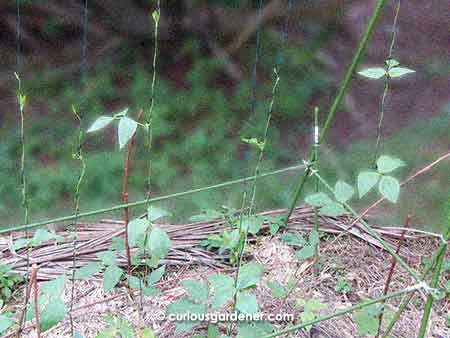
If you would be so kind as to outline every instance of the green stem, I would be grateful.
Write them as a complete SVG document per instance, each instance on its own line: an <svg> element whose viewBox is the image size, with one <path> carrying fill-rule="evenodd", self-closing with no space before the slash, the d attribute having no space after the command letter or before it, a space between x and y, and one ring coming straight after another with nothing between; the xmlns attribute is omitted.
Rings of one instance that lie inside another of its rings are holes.
<svg viewBox="0 0 450 338"><path fill-rule="evenodd" d="M328 131L335 117L337 110L341 104L342 100L354 73L366 48L368 41L372 34L376 24L380 16L382 10L387 0L378 0L371 16L366 30L360 40L357 49L347 70L343 81L341 85L330 109L328 115L321 132L320 143L323 143L326 139ZM307 179L310 173L310 169L307 169L304 175L300 178L292 201L289 208L288 214L285 220L285 225L292 214L292 213L302 192ZM312 154L310 157L310 162L314 161Z"/></svg>
<svg viewBox="0 0 450 338"><path fill-rule="evenodd" d="M4 234L17 231L39 227L40 226L74 220L78 217L83 218L102 214L120 210L129 207L136 207L145 205L149 203L153 203L163 201L207 191L214 190L250 181L254 180L256 176L251 176L204 187L198 188L176 193L138 201L125 204L121 204L106 208L99 209L74 215L66 216L18 226L13 225L1 226L0 234ZM282 174L287 172L305 168L305 165L301 164L276 170L258 175L258 178L267 177Z"/></svg>
<svg viewBox="0 0 450 338"><path fill-rule="evenodd" d="M300 324L289 327L285 329L262 337L263 338L270 338L279 336L296 331L303 328L337 317L341 316L346 314L366 307L380 302L386 301L393 298L398 297L404 294L410 293L416 291L419 287L414 287L410 288L406 288L402 290L380 297L376 299L360 303L349 307L343 310L337 311L331 314L317 318L313 320L304 322Z"/></svg>
<svg viewBox="0 0 450 338"><path fill-rule="evenodd" d="M320 136L319 132L318 111L317 106L314 111L314 156L315 160L314 165L314 170L319 171L319 148L320 150L319 136ZM319 240L314 247L314 273L317 278L320 272L319 269ZM316 206L314 209L314 228L313 228L318 236L319 230L319 224L318 209ZM315 190L317 194L319 191L319 181L317 177L315 180Z"/></svg>
<svg viewBox="0 0 450 338"><path fill-rule="evenodd" d="M450 238L450 212L449 210L448 221L448 225L446 233L443 237L444 243L443 242L444 249L440 251L438 256L436 260L436 266L433 273L432 280L430 284L430 288L437 288L441 275L441 271L447 248L447 243ZM429 319L434 301L433 295L428 295L424 310L420 328L419 327L419 331L418 338L424 338L426 333Z"/></svg>
<svg viewBox="0 0 450 338"><path fill-rule="evenodd" d="M344 202L341 204L357 218L360 218L360 222L369 234L373 236L374 238L378 240L385 250L389 252L397 261L415 280L415 281L419 282L421 279L403 259L396 253L394 249L389 246L380 236L377 232L372 229L360 216L348 203ZM314 171L313 173L328 190L333 193L334 191L332 187L321 177L321 175Z"/></svg>

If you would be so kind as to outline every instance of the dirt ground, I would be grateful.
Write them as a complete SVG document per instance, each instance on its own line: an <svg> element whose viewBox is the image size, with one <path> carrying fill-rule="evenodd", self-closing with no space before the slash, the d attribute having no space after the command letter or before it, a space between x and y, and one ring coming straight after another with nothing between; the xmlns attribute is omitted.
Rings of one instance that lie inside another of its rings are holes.
<svg viewBox="0 0 450 338"><path fill-rule="evenodd" d="M294 306L296 298L317 299L328 305L326 308L317 313L323 315L348 307L368 298L374 298L381 295L391 263L389 254L362 241L348 236L335 237L329 236L326 242L322 241L321 270L319 277L314 277L310 261L299 262L294 259L294 249L277 236L263 238L249 248L249 258L265 265L265 272L262 280L256 291L258 302L264 313L289 313L298 318L302 312ZM161 290L160 295L154 298L142 297L143 311L139 311L139 295L133 301L124 287L104 296L100 279L76 283L76 304L74 312L75 328L87 338L93 338L106 325L102 320L106 314L113 314L127 320L136 328L152 328L158 337L191 337L195 334L205 334L206 324L200 326L193 332L174 334L175 323L166 321L157 321L157 315L163 313L168 305L185 294L180 281L191 278L206 280L207 276L218 271L208 267L193 267L169 271L157 285ZM349 314L316 325L309 331L301 330L287 337L318 338L343 338L358 337L356 327ZM417 293L390 335L391 338L407 338L416 337L422 314L423 295ZM432 312L427 338L445 338L450 336L448 322L450 300L447 298L436 303ZM406 259L410 265L418 269L422 258L429 257L440 241L427 238L407 240L404 244L412 255ZM285 285L296 270L298 274L298 282L286 304L274 298L266 283L275 280ZM413 281L401 268L397 268L392 280L390 291L400 290L408 285L414 285ZM44 338L70 337L69 323L67 319L43 335ZM346 293L337 292L335 288L339 279L345 279L351 290ZM395 299L387 303L388 307L395 312L401 300ZM294 323L278 323L278 330ZM69 299L70 286L67 285L65 297ZM33 332L29 332L28 337L36 337ZM296 318L295 323L300 323Z"/></svg>

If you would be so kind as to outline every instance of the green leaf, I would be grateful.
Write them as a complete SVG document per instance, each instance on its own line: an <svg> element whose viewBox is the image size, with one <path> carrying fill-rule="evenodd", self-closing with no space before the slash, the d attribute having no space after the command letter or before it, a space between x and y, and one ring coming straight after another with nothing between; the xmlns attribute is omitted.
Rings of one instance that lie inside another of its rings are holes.
<svg viewBox="0 0 450 338"><path fill-rule="evenodd" d="M147 280L148 285L151 286L157 282L161 279L165 272L165 265L164 265L158 268L153 271L152 271Z"/></svg>
<svg viewBox="0 0 450 338"><path fill-rule="evenodd" d="M344 207L339 203L335 202L333 202L325 206L320 209L320 213L326 216L333 217L337 217L342 215L346 213L346 211Z"/></svg>
<svg viewBox="0 0 450 338"><path fill-rule="evenodd" d="M385 61L386 66L390 69L391 68L395 67L399 65L399 62L397 60L393 59L389 59Z"/></svg>
<svg viewBox="0 0 450 338"><path fill-rule="evenodd" d="M279 230L280 229L280 225L277 223L269 223L269 230L271 235L275 235Z"/></svg>
<svg viewBox="0 0 450 338"><path fill-rule="evenodd" d="M111 265L105 270L103 278L103 287L104 293L109 293L119 282L122 276L123 272L119 267L115 265Z"/></svg>
<svg viewBox="0 0 450 338"><path fill-rule="evenodd" d="M320 192L310 195L309 195L305 198L305 202L310 205L314 207L321 207L326 205L332 203L332 201L327 194L323 193L324 192Z"/></svg>
<svg viewBox="0 0 450 338"><path fill-rule="evenodd" d="M102 129L112 122L114 119L113 117L107 116L101 116L91 125L87 131L87 133L89 133L97 131Z"/></svg>
<svg viewBox="0 0 450 338"><path fill-rule="evenodd" d="M143 294L147 297L155 297L155 296L159 295L160 291L159 289L151 287L145 287L143 290Z"/></svg>
<svg viewBox="0 0 450 338"><path fill-rule="evenodd" d="M0 314L0 334L3 333L9 329L14 323L15 322L14 319L8 316Z"/></svg>
<svg viewBox="0 0 450 338"><path fill-rule="evenodd" d="M75 279L82 280L87 280L97 273L101 271L102 267L101 263L96 262L92 262L78 269L75 273Z"/></svg>
<svg viewBox="0 0 450 338"><path fill-rule="evenodd" d="M12 248L15 252L16 251L27 246L28 242L28 240L23 238L15 241L14 242L12 246Z"/></svg>
<svg viewBox="0 0 450 338"><path fill-rule="evenodd" d="M400 190L400 184L396 178L389 176L383 176L380 181L379 186L379 190L382 195L387 198L390 202L395 203L397 202L399 196Z"/></svg>
<svg viewBox="0 0 450 338"><path fill-rule="evenodd" d="M243 217L242 218L242 229L243 231L247 231L252 234L257 234L261 228L262 224L264 223L264 219L263 217L255 216L245 216Z"/></svg>
<svg viewBox="0 0 450 338"><path fill-rule="evenodd" d="M401 160L397 158L393 158L389 156L384 155L379 157L376 163L377 165L377 169L379 173L384 174L389 173L403 166L405 166L405 163Z"/></svg>
<svg viewBox="0 0 450 338"><path fill-rule="evenodd" d="M263 265L259 263L250 263L243 265L240 269L239 274L237 282L237 289L244 289L256 285L259 281L264 270Z"/></svg>
<svg viewBox="0 0 450 338"><path fill-rule="evenodd" d="M361 198L369 192L378 182L380 178L380 174L376 172L372 171L366 171L359 173L357 181L359 196Z"/></svg>
<svg viewBox="0 0 450 338"><path fill-rule="evenodd" d="M147 229L150 225L149 221L146 219L140 218L139 218L132 220L128 225L128 243L130 247L134 247L144 243L145 237L145 233Z"/></svg>
<svg viewBox="0 0 450 338"><path fill-rule="evenodd" d="M242 142L243 142L256 147L261 151L263 151L265 147L265 141L260 141L256 138L242 138Z"/></svg>
<svg viewBox="0 0 450 338"><path fill-rule="evenodd" d="M41 284L40 287L40 291L46 294L51 297L59 297L63 292L65 288L66 277L65 275L61 275L61 276L47 282Z"/></svg>
<svg viewBox="0 0 450 338"><path fill-rule="evenodd" d="M342 181L338 181L335 186L334 190L334 194L337 201L342 203L346 202L353 196L354 192L354 191L353 187L348 184L347 183Z"/></svg>
<svg viewBox="0 0 450 338"><path fill-rule="evenodd" d="M207 334L207 338L219 338L220 332L217 326L215 325L209 324L208 327Z"/></svg>
<svg viewBox="0 0 450 338"><path fill-rule="evenodd" d="M56 325L65 318L66 310L64 302L61 299L57 298L51 300L47 305L44 310L40 315L40 325L41 331L45 332L51 328Z"/></svg>
<svg viewBox="0 0 450 338"><path fill-rule="evenodd" d="M189 280L183 280L182 285L187 292L190 297L195 301L199 303L203 303L207 301L209 292L209 290L207 285L196 280L191 279Z"/></svg>
<svg viewBox="0 0 450 338"><path fill-rule="evenodd" d="M249 292L241 292L241 291L237 293L236 309L243 313L252 314L257 312L258 310L258 305L257 300L255 295Z"/></svg>
<svg viewBox="0 0 450 338"><path fill-rule="evenodd" d="M415 71L411 69L404 67L393 67L395 68L391 68L388 73L391 78L394 78L403 76L408 74L415 73Z"/></svg>
<svg viewBox="0 0 450 338"><path fill-rule="evenodd" d="M285 295L287 291L285 287L276 281L269 281L267 284L268 287L271 291L274 298L278 299L282 299Z"/></svg>
<svg viewBox="0 0 450 338"><path fill-rule="evenodd" d="M155 10L152 12L152 16L154 21L156 25L159 23L160 18L160 14L158 10Z"/></svg>
<svg viewBox="0 0 450 338"><path fill-rule="evenodd" d="M288 232L287 233L283 233L281 237L281 240L291 245L296 245L303 246L305 243L306 245L306 241L300 234L296 234Z"/></svg>
<svg viewBox="0 0 450 338"><path fill-rule="evenodd" d="M116 263L117 255L114 251L109 251L102 251L97 253L96 256L101 260L104 265L108 266L113 265Z"/></svg>
<svg viewBox="0 0 450 338"><path fill-rule="evenodd" d="M156 336L153 330L149 328L146 328L142 330L140 336L142 338L156 338Z"/></svg>
<svg viewBox="0 0 450 338"><path fill-rule="evenodd" d="M170 240L167 234L164 230L159 227L154 227L151 232L149 238L148 242L149 248L152 254L152 255L156 256L161 259L167 256L170 244Z"/></svg>
<svg viewBox="0 0 450 338"><path fill-rule="evenodd" d="M238 328L238 334L235 338L259 338L265 336L274 331L274 327L272 324L264 322L238 322L237 326Z"/></svg>
<svg viewBox="0 0 450 338"><path fill-rule="evenodd" d="M205 304L196 304L190 301L187 297L184 297L171 304L167 308L166 313L167 315L174 314L202 314L206 313L206 309L207 309ZM183 322L182 325L178 324L175 332L177 333L188 330L201 323L198 321L194 321L192 322Z"/></svg>
<svg viewBox="0 0 450 338"><path fill-rule="evenodd" d="M309 258L313 256L314 254L314 247L309 245L308 245L306 246L305 246L301 249L297 251L296 250L295 258L300 260L304 260Z"/></svg>
<svg viewBox="0 0 450 338"><path fill-rule="evenodd" d="M31 246L38 246L47 241L51 240L55 240L59 241L63 240L63 237L50 232L44 229L38 229L34 234L34 235L31 241Z"/></svg>
<svg viewBox="0 0 450 338"><path fill-rule="evenodd" d="M138 125L136 121L133 120L126 116L125 116L120 119L118 127L118 134L119 146L121 150L127 143L128 143L135 133Z"/></svg>
<svg viewBox="0 0 450 338"><path fill-rule="evenodd" d="M321 302L317 299L313 298L311 299L309 299L306 303L305 301L304 307L305 311L315 312L320 310L327 309L328 307L328 305Z"/></svg>
<svg viewBox="0 0 450 338"><path fill-rule="evenodd" d="M113 251L120 252L125 250L125 242L123 238L117 237L113 237L111 241L110 250Z"/></svg>
<svg viewBox="0 0 450 338"><path fill-rule="evenodd" d="M363 336L372 336L376 335L378 331L379 321L378 315L380 314L379 306L374 306L372 305L355 312L352 317L353 321L357 326L358 335Z"/></svg>
<svg viewBox="0 0 450 338"><path fill-rule="evenodd" d="M374 79L379 79L386 75L386 71L384 68L378 67L372 67L374 68L369 68L358 72L358 74L367 78Z"/></svg>
<svg viewBox="0 0 450 338"><path fill-rule="evenodd" d="M157 207L151 206L150 206L147 211L147 219L151 222L153 222L161 218L171 216L171 213L163 209Z"/></svg>
<svg viewBox="0 0 450 338"><path fill-rule="evenodd" d="M129 287L132 289L141 289L142 286L143 288L143 284L139 278L135 276L132 276L128 275L127 278Z"/></svg>
<svg viewBox="0 0 450 338"><path fill-rule="evenodd" d="M235 291L234 286L234 280L229 276L222 274L213 274L208 277L208 282L209 280L210 285L213 289L213 295L211 300L211 304L213 309L217 309L221 307L227 303L233 296Z"/></svg>

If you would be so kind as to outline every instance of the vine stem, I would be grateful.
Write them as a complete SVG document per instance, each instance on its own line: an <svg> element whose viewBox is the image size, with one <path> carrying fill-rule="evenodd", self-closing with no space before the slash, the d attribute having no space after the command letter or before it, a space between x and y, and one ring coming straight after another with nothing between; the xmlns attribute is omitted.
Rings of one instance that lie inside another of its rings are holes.
<svg viewBox="0 0 450 338"><path fill-rule="evenodd" d="M366 30L360 40L357 49L347 70L342 83L331 106L325 122L321 130L320 143L325 142L328 131L335 117L337 111L342 101L349 84L356 69L367 46L369 39L371 36L380 16L381 12L385 5L386 0L378 0L370 18ZM285 220L285 225L286 225L301 195L308 177L309 177L312 168L308 167L304 175L299 180ZM310 151L310 162L314 162L315 159L313 155L313 151Z"/></svg>
<svg viewBox="0 0 450 338"><path fill-rule="evenodd" d="M70 309L69 313L70 327L72 336L74 336L74 328L73 319L71 313L74 304L75 290L75 278L76 264L77 252L78 226L78 217L80 210L80 195L82 183L84 179L86 170L86 163L83 156L82 150L83 136L82 121L81 117L77 112L74 106L72 106L72 110L79 122L78 136L77 145L77 150L73 157L81 162L81 167L77 183L75 188L74 201L75 212L75 216L78 216L74 220L73 227L73 240L72 247L73 245L72 260L72 283L70 301Z"/></svg>
<svg viewBox="0 0 450 338"><path fill-rule="evenodd" d="M450 211L449 209L448 220L448 224L446 232L443 236L443 249L439 253L436 259L436 265L433 272L432 279L430 285L431 288L437 288L440 279L442 267L446 253L449 239L450 239ZM429 293L424 308L423 315L421 323L419 330L418 338L424 338L426 334L427 329L432 307L434 302L434 297ZM449 205L450 207L450 200Z"/></svg>
<svg viewBox="0 0 450 338"><path fill-rule="evenodd" d="M384 118L385 110L385 106L386 100L389 90L390 80L390 76L386 75L384 79L384 88L381 100L380 108L379 119L377 130L377 137L373 162L374 164L380 152L380 147L382 135L382 130ZM394 18L392 26L392 32L390 45L388 54L387 59L388 60L392 59L393 52L396 39L397 23L400 10L401 0L398 0L395 9ZM387 69L387 75L390 68L388 65Z"/></svg>

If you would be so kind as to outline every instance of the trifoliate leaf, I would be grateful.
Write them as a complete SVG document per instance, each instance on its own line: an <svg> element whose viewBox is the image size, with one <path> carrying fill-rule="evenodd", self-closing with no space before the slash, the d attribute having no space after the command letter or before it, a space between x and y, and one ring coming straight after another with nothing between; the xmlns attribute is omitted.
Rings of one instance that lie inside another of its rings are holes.
<svg viewBox="0 0 450 338"><path fill-rule="evenodd" d="M370 171L366 171L359 173L357 181L359 196L361 198L369 192L378 182L380 178L380 174L376 172Z"/></svg>
<svg viewBox="0 0 450 338"><path fill-rule="evenodd" d="M342 203L346 202L353 196L354 192L354 191L353 187L348 184L347 183L342 181L338 181L335 186L334 191L334 193L336 200Z"/></svg>
<svg viewBox="0 0 450 338"><path fill-rule="evenodd" d="M404 67L393 67L395 68L391 68L388 73L391 78L394 78L403 76L411 73L415 73L415 71L411 69Z"/></svg>
<svg viewBox="0 0 450 338"><path fill-rule="evenodd" d="M383 176L380 181L379 186L379 190L382 195L391 202L396 203L398 199L400 191L400 184L396 178L389 176Z"/></svg>
<svg viewBox="0 0 450 338"><path fill-rule="evenodd" d="M113 117L107 116L101 116L91 125L87 131L87 133L89 133L97 131L102 129L112 122L114 119Z"/></svg>
<svg viewBox="0 0 450 338"><path fill-rule="evenodd" d="M321 192L310 195L309 195L305 198L305 202L310 205L316 207L321 207L326 205L332 202L332 201L328 195L322 192Z"/></svg>
<svg viewBox="0 0 450 338"><path fill-rule="evenodd" d="M329 203L331 204L326 205L320 209L320 213L323 215L331 217L337 217L342 215L345 214L346 210L345 209L341 204L336 202Z"/></svg>
<svg viewBox="0 0 450 338"><path fill-rule="evenodd" d="M395 158L388 156L384 155L379 157L376 163L377 165L377 169L379 173L384 174L389 173L405 165L405 163L401 160L397 158Z"/></svg>
<svg viewBox="0 0 450 338"><path fill-rule="evenodd" d="M126 116L125 116L120 119L118 127L118 135L119 145L120 149L121 149L128 143L135 133L138 125L137 122Z"/></svg>
<svg viewBox="0 0 450 338"><path fill-rule="evenodd" d="M358 72L358 74L367 78L376 79L378 79L386 75L386 70L383 68L379 67L375 67L373 68L369 68Z"/></svg>

